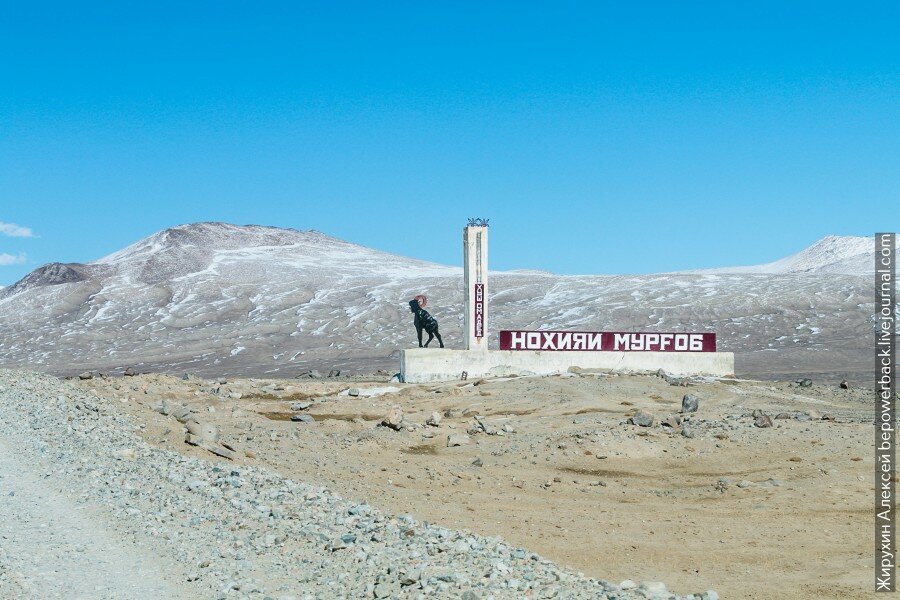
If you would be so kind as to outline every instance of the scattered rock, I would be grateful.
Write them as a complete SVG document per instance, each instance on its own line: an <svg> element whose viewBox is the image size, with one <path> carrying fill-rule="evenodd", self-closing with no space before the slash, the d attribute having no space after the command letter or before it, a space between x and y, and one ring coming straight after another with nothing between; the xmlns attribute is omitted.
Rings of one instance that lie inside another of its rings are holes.
<svg viewBox="0 0 900 600"><path fill-rule="evenodd" d="M298 422L309 423L316 422L313 416L307 413L300 413L291 415L290 420L293 422Z"/></svg>
<svg viewBox="0 0 900 600"><path fill-rule="evenodd" d="M124 370L123 375L127 377L132 377L137 375L138 374L136 370L131 367L129 367Z"/></svg>
<svg viewBox="0 0 900 600"><path fill-rule="evenodd" d="M813 385L813 381L812 380L808 378L803 378L805 379L798 380L798 382L797 382L801 388L808 388L812 386Z"/></svg>
<svg viewBox="0 0 900 600"><path fill-rule="evenodd" d="M88 380L93 379L93 374L90 372L84 372L77 376L81 380Z"/></svg>
<svg viewBox="0 0 900 600"><path fill-rule="evenodd" d="M311 406L311 402L296 402L291 404L291 411L300 411L307 410Z"/></svg>
<svg viewBox="0 0 900 600"><path fill-rule="evenodd" d="M447 437L447 447L454 447L468 445L470 442L470 437L465 434L452 434Z"/></svg>
<svg viewBox="0 0 900 600"><path fill-rule="evenodd" d="M400 430L403 425L404 416L402 407L398 405L394 405L382 420L380 424L395 430Z"/></svg>
<svg viewBox="0 0 900 600"><path fill-rule="evenodd" d="M846 380L842 380L838 386L842 389L848 390L850 389L850 385L848 381Z"/></svg>
<svg viewBox="0 0 900 600"><path fill-rule="evenodd" d="M670 415L660 423L662 427L670 428L676 430L680 428L682 423L681 417L677 415Z"/></svg>
<svg viewBox="0 0 900 600"><path fill-rule="evenodd" d="M690 439L694 438L696 434L694 428L686 425L681 429L681 435L685 437Z"/></svg>
<svg viewBox="0 0 900 600"><path fill-rule="evenodd" d="M339 377L341 373L342 372L338 369L334 369L330 370L327 376L327 377L332 378Z"/></svg>
<svg viewBox="0 0 900 600"><path fill-rule="evenodd" d="M681 413L693 413L698 411L700 398L693 394L684 394L682 401L682 406Z"/></svg>
<svg viewBox="0 0 900 600"><path fill-rule="evenodd" d="M338 538L331 541L326 547L333 552L339 550L346 549L347 545L342 538Z"/></svg>
<svg viewBox="0 0 900 600"><path fill-rule="evenodd" d="M481 458L477 457L471 464L474 466L478 467L482 467L483 466L483 462Z"/></svg>
<svg viewBox="0 0 900 600"><path fill-rule="evenodd" d="M361 394L358 388L351 388L347 391L349 396L357 397Z"/></svg>
<svg viewBox="0 0 900 600"><path fill-rule="evenodd" d="M760 428L773 427L773 421L771 417L765 414L761 414L755 418L754 423L755 426Z"/></svg>
<svg viewBox="0 0 900 600"><path fill-rule="evenodd" d="M155 411L165 416L169 416L173 408L166 400L162 400L154 405L153 404L151 408Z"/></svg>
<svg viewBox="0 0 900 600"><path fill-rule="evenodd" d="M776 414L775 419L778 420L791 419L792 415L790 413L784 412L783 412Z"/></svg>
<svg viewBox="0 0 900 600"><path fill-rule="evenodd" d="M654 422L654 416L649 413L642 410L639 410L632 416L630 420L633 425L644 427L651 427Z"/></svg>
<svg viewBox="0 0 900 600"><path fill-rule="evenodd" d="M193 420L193 416L192 411L187 407L182 405L178 405L180 406L173 407L170 413L175 419L182 423L185 423L190 420Z"/></svg>
<svg viewBox="0 0 900 600"><path fill-rule="evenodd" d="M442 420L442 416L439 412L434 412L430 413L432 414L426 419L426 424L430 426L436 427L440 426Z"/></svg>
<svg viewBox="0 0 900 600"><path fill-rule="evenodd" d="M219 440L220 434L219 430L214 425L205 423L200 423L196 421L188 421L185 425L187 432L199 438L209 442L216 442Z"/></svg>

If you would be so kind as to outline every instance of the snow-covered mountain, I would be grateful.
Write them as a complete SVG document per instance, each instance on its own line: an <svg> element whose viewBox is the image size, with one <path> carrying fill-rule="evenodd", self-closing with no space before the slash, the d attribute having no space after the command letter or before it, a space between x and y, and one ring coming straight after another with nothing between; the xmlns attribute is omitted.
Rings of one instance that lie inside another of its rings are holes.
<svg viewBox="0 0 900 600"><path fill-rule="evenodd" d="M439 319L446 344L458 347L462 332L462 269L389 254L332 238L319 232L199 222L167 229L90 264L46 264L0 292L0 367L27 366L59 373L126 368L248 375L289 375L311 368L398 369L399 349L416 343L407 301L420 292L429 295L429 310ZM505 328L717 331L721 348L737 352L738 372L768 375L823 372L833 379L869 369L873 302L866 271L845 266L865 259L863 238L825 238L801 253L770 265L703 272L632 276L562 276L530 270L491 273L492 332Z"/></svg>
<svg viewBox="0 0 900 600"><path fill-rule="evenodd" d="M770 263L755 266L737 267L729 267L696 271L700 273L762 273L767 274L790 273L829 273L854 275L868 273L874 274L874 258L875 242L874 237L827 236L798 253Z"/></svg>

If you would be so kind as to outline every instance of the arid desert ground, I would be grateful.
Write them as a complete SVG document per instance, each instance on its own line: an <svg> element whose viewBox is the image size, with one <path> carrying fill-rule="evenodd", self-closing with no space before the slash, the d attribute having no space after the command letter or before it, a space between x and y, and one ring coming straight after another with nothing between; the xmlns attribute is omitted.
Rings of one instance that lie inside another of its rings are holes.
<svg viewBox="0 0 900 600"><path fill-rule="evenodd" d="M341 495L440 525L502 538L590 576L611 580L662 581L678 594L713 588L724 598L863 598L871 582L870 522L866 517L872 498L871 409L868 390L827 385L741 380L674 380L656 376L572 373L553 377L530 377L423 385L390 384L388 377L278 380L258 379L208 379L155 375L77 380L79 385L104 398L139 428L139 435L151 445L189 456L267 469L285 476L324 485ZM232 462L185 442L184 427L168 411L187 405L199 422L216 427L235 454ZM699 409L677 422L685 393L699 398ZM638 410L655 417L647 428L629 422ZM391 424L381 423L393 411Z"/></svg>

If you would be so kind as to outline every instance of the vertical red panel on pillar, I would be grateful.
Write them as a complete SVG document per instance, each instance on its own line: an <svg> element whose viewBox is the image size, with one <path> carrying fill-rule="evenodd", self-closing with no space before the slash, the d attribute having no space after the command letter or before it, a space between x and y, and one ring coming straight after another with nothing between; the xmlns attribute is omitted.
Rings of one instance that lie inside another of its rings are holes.
<svg viewBox="0 0 900 600"><path fill-rule="evenodd" d="M484 335L484 283L476 283L474 286L474 309L475 314L474 323L474 333L475 337L480 338Z"/></svg>

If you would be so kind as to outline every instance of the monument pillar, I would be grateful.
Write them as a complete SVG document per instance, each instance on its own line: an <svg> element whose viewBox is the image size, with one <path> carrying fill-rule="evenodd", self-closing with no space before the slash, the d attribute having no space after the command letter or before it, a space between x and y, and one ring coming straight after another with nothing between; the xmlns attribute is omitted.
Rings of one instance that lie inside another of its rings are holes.
<svg viewBox="0 0 900 600"><path fill-rule="evenodd" d="M466 308L465 319L464 348L468 350L488 350L488 225L486 219L470 219L469 224L463 231L465 303Z"/></svg>

